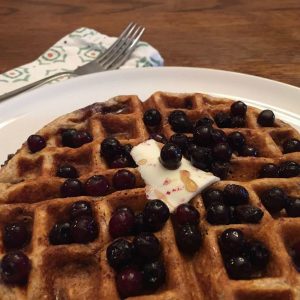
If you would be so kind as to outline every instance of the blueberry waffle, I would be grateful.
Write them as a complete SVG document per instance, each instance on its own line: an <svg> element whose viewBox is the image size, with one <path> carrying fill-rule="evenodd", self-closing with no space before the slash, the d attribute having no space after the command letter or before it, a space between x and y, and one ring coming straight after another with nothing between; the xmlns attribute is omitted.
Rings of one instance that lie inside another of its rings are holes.
<svg viewBox="0 0 300 300"><path fill-rule="evenodd" d="M239 101L217 98L202 94L177 94L158 92L142 103L136 96L119 96L102 103L97 103L58 118L30 137L0 170L0 242L1 264L0 299L8 300L17 299L116 299L132 297L140 299L300 299L300 293L300 173L300 135L294 128L276 118L271 110L260 111ZM221 180L205 189L188 203L180 205L171 213L162 196L149 202L146 197L146 185L139 171L141 162L134 162L130 149L150 138L157 140L161 148L160 164L175 172L184 156L195 167L218 176Z"/></svg>

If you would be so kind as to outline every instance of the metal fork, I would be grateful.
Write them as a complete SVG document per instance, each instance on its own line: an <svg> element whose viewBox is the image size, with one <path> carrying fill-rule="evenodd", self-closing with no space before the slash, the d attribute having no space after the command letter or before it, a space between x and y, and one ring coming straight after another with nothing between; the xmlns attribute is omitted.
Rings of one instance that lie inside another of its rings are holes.
<svg viewBox="0 0 300 300"><path fill-rule="evenodd" d="M77 68L73 71L66 71L57 73L22 87L7 93L0 96L0 101L4 100L17 95L24 92L42 85L52 80L66 75L73 76L78 76L86 74L104 71L117 69L124 64L136 47L145 29L145 28L134 23L130 23L121 34L117 40L103 53L99 54L94 60L84 65Z"/></svg>

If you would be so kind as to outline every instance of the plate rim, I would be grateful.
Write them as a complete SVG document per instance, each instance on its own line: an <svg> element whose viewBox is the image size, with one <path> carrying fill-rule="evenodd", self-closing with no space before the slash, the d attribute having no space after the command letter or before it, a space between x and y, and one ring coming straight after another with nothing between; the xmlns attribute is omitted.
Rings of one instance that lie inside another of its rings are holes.
<svg viewBox="0 0 300 300"><path fill-rule="evenodd" d="M0 103L0 133L5 128L9 128L12 123L17 125L11 125L17 128L19 120L24 123L23 117L28 120L34 121L35 116L32 112L36 106L37 112L42 112L43 104L42 100L38 101L43 96L49 100L46 106L48 108L57 103L55 96L57 93L60 100L65 94L68 98L72 93L72 89L82 84L84 92L90 85L93 94L100 79L105 81L112 79L121 80L125 78L123 84L129 83L129 88L124 87L124 91L133 89L137 91L130 94L144 95L141 99L145 99L145 94L150 97L150 91L160 90L172 92L169 87L172 80L188 78L191 82L191 87L188 87L189 81L183 81L183 89L187 92L200 92L216 96L243 100L251 105L264 109L269 107L282 116L278 116L299 130L300 126L300 114L280 107L279 102L286 92L291 99L287 107L293 106L293 102L300 97L300 88L295 86L270 79L253 75L231 71L208 68L187 67L177 66L169 66L165 67L129 68L85 75L42 87L17 96ZM166 89L155 89L146 85L156 76L164 76L167 73L169 77L160 86L166 86ZM86 106L86 101L84 101L81 93L78 100L67 99L66 103L70 105L68 112L74 111L77 108ZM88 96L90 100L101 102L108 98L104 95L111 94L112 85L109 81L108 85L109 89L105 90L101 100L101 89L100 92L100 99L96 96ZM146 84L141 91L140 87L133 88L131 85L132 80L140 76L141 80L145 80ZM266 97L270 88L274 88L273 95L277 92L280 96L275 99L275 106L270 106L272 95L270 91L270 97ZM44 123L36 122L38 129L49 122L46 117ZM251 87L259 86L262 89L257 92L252 92ZM65 114L66 106L64 104L64 113L57 110L57 114L53 119L60 115ZM118 95L123 88L118 86L114 96ZM18 139L18 145L25 137L21 135ZM214 91L214 81L215 77L217 82L215 92ZM229 92L230 94L219 93L219 91ZM245 98L238 96L243 94L245 90ZM236 83L240 83L240 86L235 86ZM6 149L5 152L14 150ZM201 77L204 81L201 85ZM197 83L199 77L199 88ZM172 91L176 93L176 88ZM10 129L5 129L8 133ZM181 90L180 85L177 89ZM47 110L43 111L44 112L48 114ZM170 74L174 75L174 79Z"/></svg>

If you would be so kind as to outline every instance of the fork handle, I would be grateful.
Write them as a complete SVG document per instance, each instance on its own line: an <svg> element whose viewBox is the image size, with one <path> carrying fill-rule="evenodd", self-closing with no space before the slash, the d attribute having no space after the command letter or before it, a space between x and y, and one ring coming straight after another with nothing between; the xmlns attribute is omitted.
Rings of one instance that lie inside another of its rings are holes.
<svg viewBox="0 0 300 300"><path fill-rule="evenodd" d="M69 71L63 71L65 72L60 72L47 77L34 82L19 88L4 94L0 96L0 101L2 101L17 95L29 90L30 90L46 83L49 81L61 76L66 75L73 75L73 72Z"/></svg>

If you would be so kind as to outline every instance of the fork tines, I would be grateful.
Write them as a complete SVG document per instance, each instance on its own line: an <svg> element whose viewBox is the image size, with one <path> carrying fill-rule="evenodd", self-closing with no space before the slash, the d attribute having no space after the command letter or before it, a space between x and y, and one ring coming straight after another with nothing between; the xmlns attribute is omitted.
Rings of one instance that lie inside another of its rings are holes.
<svg viewBox="0 0 300 300"><path fill-rule="evenodd" d="M101 57L96 61L101 65L102 65L104 69L116 69L123 64L136 47L137 44L145 29L144 27L140 26L135 23L130 23L115 42L111 45Z"/></svg>

